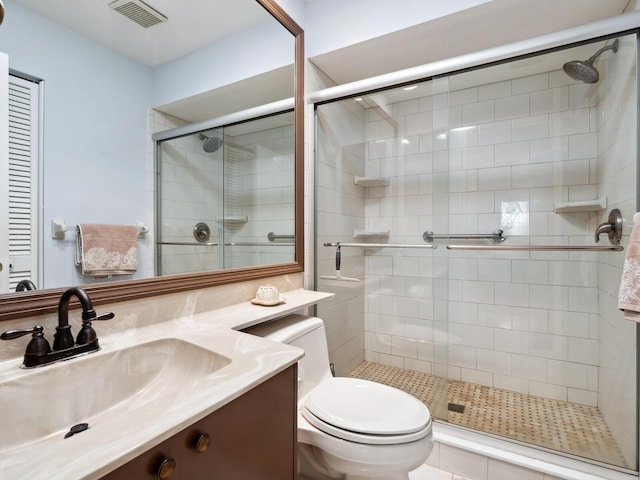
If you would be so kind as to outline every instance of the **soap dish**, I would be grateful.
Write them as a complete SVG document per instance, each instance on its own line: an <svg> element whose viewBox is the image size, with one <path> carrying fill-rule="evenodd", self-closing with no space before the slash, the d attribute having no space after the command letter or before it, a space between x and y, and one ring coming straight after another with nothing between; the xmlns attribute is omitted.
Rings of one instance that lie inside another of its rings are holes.
<svg viewBox="0 0 640 480"><path fill-rule="evenodd" d="M283 297L278 298L280 299L274 300L263 300L256 298L252 299L251 302L252 304L266 306L274 306L286 303L286 299Z"/></svg>

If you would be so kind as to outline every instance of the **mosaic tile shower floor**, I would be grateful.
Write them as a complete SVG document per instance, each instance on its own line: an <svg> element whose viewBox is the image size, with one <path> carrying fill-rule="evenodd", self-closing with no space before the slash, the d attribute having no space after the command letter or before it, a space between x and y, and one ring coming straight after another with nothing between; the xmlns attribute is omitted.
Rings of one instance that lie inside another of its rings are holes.
<svg viewBox="0 0 640 480"><path fill-rule="evenodd" d="M392 386L411 394L425 403L435 418L447 419L450 423L567 453L622 467L628 467L618 447L601 414L597 408L458 381L445 379L420 372L402 369L370 362L364 362L351 373L351 377L365 379ZM447 411L448 402L464 406L464 413Z"/></svg>

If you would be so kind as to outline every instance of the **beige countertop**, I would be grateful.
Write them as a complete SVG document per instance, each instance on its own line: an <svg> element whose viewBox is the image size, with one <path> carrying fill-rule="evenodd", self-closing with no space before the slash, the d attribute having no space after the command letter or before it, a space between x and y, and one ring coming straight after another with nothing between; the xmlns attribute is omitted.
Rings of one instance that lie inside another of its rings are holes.
<svg viewBox="0 0 640 480"><path fill-rule="evenodd" d="M270 307L254 305L247 301L223 308L187 315L174 319L99 335L101 347L99 352L55 364L28 370L20 368L22 357L0 363L0 407L5 418L0 436L0 478L8 480L19 479L97 479L158 444L295 363L304 354L301 350L242 333L239 329L286 315L316 303L333 295L300 289L282 293L287 303ZM127 378L115 377L108 364L114 361L126 362L126 369L151 369L158 377L131 398L106 409L92 408L92 395L98 395L105 383L127 382ZM55 399L45 391L40 395L28 395L31 404L25 404L16 393L39 385L38 380L57 379L63 384L68 381L69 389L62 399ZM209 363L192 366L189 352L181 357L172 350L162 354L172 359L165 366L157 367L161 357L154 354L154 348L171 349L176 346L217 358L214 370ZM35 439L16 440L17 434L26 428L25 421L38 426ZM62 439L71 426L83 422L88 422L90 429L66 439ZM183 379L179 369L197 371L204 367L203 373L192 379ZM129 359L127 352L144 347L150 354L142 357L139 351ZM81 375L91 371L90 381L80 382L74 375ZM179 357L188 364L172 365ZM12 415L12 411L28 412L24 415Z"/></svg>

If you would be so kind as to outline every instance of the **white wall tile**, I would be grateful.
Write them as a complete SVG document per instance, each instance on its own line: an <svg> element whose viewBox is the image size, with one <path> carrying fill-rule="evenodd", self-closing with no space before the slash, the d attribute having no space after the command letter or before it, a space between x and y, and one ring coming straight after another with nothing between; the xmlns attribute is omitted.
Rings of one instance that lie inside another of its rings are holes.
<svg viewBox="0 0 640 480"><path fill-rule="evenodd" d="M495 303L499 305L506 305L520 307L525 307L530 305L530 297L529 286L525 284L510 283L497 284L495 295Z"/></svg>
<svg viewBox="0 0 640 480"><path fill-rule="evenodd" d="M548 360L548 376L549 382L558 385L564 385L575 388L585 390L588 388L587 373L587 369L585 365L570 362L553 360Z"/></svg>
<svg viewBox="0 0 640 480"><path fill-rule="evenodd" d="M510 121L502 121L479 125L477 129L478 135L478 145L490 145L511 142L512 140L512 127Z"/></svg>
<svg viewBox="0 0 640 480"><path fill-rule="evenodd" d="M511 95L511 81L506 81L484 85L478 87L478 100L485 100L499 98L509 96Z"/></svg>
<svg viewBox="0 0 640 480"><path fill-rule="evenodd" d="M568 139L569 141L569 159L576 159L593 158L597 156L597 133L585 133L587 134L570 135Z"/></svg>
<svg viewBox="0 0 640 480"><path fill-rule="evenodd" d="M530 143L530 163L542 163L567 160L569 157L569 150L568 137L563 136L561 137L554 137L532 140Z"/></svg>
<svg viewBox="0 0 640 480"><path fill-rule="evenodd" d="M512 120L512 140L515 141L530 140L544 138L549 136L549 127L550 123L548 115L538 115L536 116L528 117Z"/></svg>
<svg viewBox="0 0 640 480"><path fill-rule="evenodd" d="M479 102L466 104L462 106L462 115L463 125L476 125L482 123L486 123L494 121L495 116L494 107L494 102L493 100Z"/></svg>
<svg viewBox="0 0 640 480"><path fill-rule="evenodd" d="M524 164L528 164L530 160L530 144L528 141L500 144L495 146L495 167L517 165Z"/></svg>
<svg viewBox="0 0 640 480"><path fill-rule="evenodd" d="M549 132L551 136L573 135L587 133L590 131L590 118L588 109L579 109L553 113L549 114Z"/></svg>
<svg viewBox="0 0 640 480"><path fill-rule="evenodd" d="M500 352L492 350L478 349L477 352L477 368L483 371L501 374L507 376L511 375L511 354L504 352Z"/></svg>
<svg viewBox="0 0 640 480"><path fill-rule="evenodd" d="M512 94L516 95L520 93L524 93L547 89L549 85L549 77L547 73L540 74L518 79L512 81Z"/></svg>
<svg viewBox="0 0 640 480"><path fill-rule="evenodd" d="M569 101L569 91L567 86L560 87L545 90L538 91L530 93L531 110L531 114L535 115L568 109Z"/></svg>
<svg viewBox="0 0 640 480"><path fill-rule="evenodd" d="M476 147L466 148L462 150L462 168L466 170L473 169L494 167L494 146L484 146L482 147Z"/></svg>
<svg viewBox="0 0 640 480"><path fill-rule="evenodd" d="M518 118L529 116L530 112L529 107L529 94L523 94L497 99L495 101L495 120L502 120Z"/></svg>

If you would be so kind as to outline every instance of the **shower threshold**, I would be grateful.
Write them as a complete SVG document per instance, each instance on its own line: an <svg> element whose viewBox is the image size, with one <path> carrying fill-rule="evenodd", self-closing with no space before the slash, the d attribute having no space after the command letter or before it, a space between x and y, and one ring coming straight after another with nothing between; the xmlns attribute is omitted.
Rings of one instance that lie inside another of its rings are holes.
<svg viewBox="0 0 640 480"><path fill-rule="evenodd" d="M452 424L504 437L569 454L624 468L628 465L598 408L454 380L444 378L420 372L364 361L349 376L373 381L395 387L413 395L427 405L435 418L445 420ZM464 408L447 409L450 403Z"/></svg>

